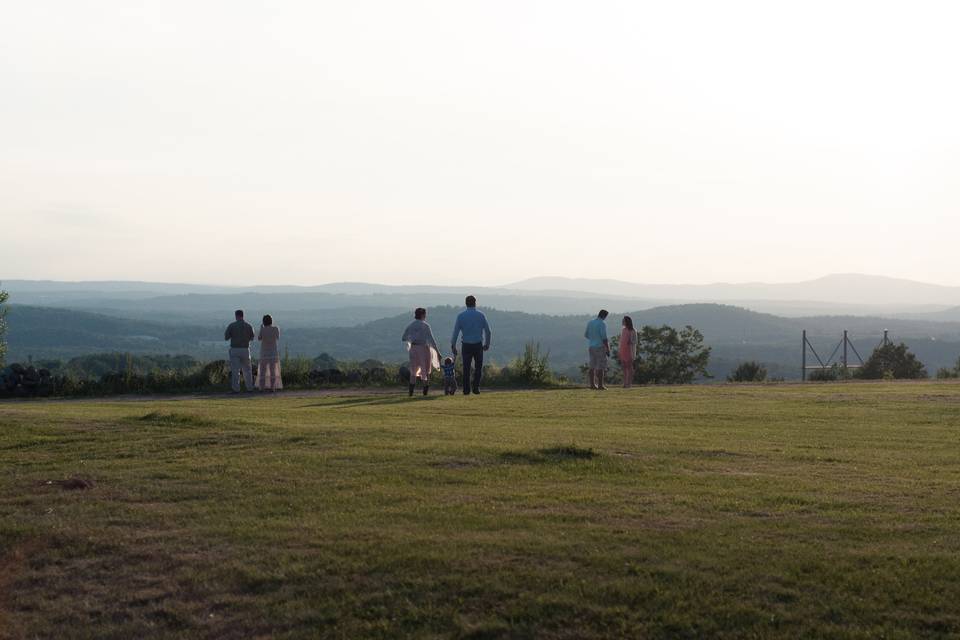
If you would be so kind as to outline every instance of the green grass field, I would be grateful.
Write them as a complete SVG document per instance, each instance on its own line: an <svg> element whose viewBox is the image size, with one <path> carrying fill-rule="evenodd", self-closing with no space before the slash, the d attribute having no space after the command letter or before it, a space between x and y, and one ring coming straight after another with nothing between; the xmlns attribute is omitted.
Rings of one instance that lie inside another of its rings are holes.
<svg viewBox="0 0 960 640"><path fill-rule="evenodd" d="M932 383L685 387L489 393L478 397L322 396L0 403L0 638L447 637L477 638L746 637L960 637L960 384ZM57 482L74 477L93 482L92 488L72 489Z"/></svg>

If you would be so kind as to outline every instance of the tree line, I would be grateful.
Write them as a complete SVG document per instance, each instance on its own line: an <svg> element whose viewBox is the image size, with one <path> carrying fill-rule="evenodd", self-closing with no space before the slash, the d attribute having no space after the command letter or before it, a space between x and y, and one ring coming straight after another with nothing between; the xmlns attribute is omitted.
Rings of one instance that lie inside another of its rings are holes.
<svg viewBox="0 0 960 640"><path fill-rule="evenodd" d="M839 364L835 364L831 367L812 371L808 377L809 381L834 381L848 379L878 380L885 379L923 379L928 377L928 373L923 363L910 351L905 343L887 342L876 347L860 368L846 368ZM767 370L760 362L748 361L739 364L727 378L728 382L761 382L767 380ZM936 373L938 378L960 377L960 359L953 370L941 369Z"/></svg>
<svg viewBox="0 0 960 640"><path fill-rule="evenodd" d="M646 325L637 330L638 347L634 365L634 382L638 384L688 384L697 379L708 379L712 377L707 369L712 348L704 344L704 335L691 325L677 328L666 325L658 326ZM878 346L859 369L847 369L835 364L832 368L812 372L809 380L876 379L920 379L929 377L926 368L904 343L887 342ZM527 343L520 355L492 374L504 383L525 386L546 386L567 381L551 372L548 352L542 352L539 344ZM133 362L130 356L124 355L123 367L116 366L120 354L102 354L73 360L70 375L84 377L84 373L92 373L97 377L123 372L129 375ZM155 373L164 370L200 372L206 367L186 356L168 356L152 357L138 356L136 360L150 360L143 368ZM731 382L762 382L768 379L767 369L760 361L741 362L726 379ZM0 288L0 367L5 365L8 293ZM952 368L940 368L936 374L936 378L960 378L960 358ZM618 348L619 336L611 339L611 348L615 353ZM303 366L306 375L311 367Z"/></svg>

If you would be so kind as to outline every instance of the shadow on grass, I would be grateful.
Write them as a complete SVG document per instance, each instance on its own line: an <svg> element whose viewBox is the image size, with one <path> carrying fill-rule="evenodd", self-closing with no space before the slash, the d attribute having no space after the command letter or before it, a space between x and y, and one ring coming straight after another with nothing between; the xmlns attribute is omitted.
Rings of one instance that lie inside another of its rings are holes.
<svg viewBox="0 0 960 640"><path fill-rule="evenodd" d="M156 425L177 426L199 426L203 427L214 426L218 424L216 421L202 416L172 412L153 411L138 417L130 418L141 423Z"/></svg>
<svg viewBox="0 0 960 640"><path fill-rule="evenodd" d="M532 451L511 451L500 453L501 462L512 464L539 464L556 463L572 461L592 460L600 455L591 448L583 448L572 445L539 449Z"/></svg>
<svg viewBox="0 0 960 640"><path fill-rule="evenodd" d="M418 394L413 397L402 395L375 398L367 397L358 397L342 398L331 401L314 403L299 406L298 408L344 408L358 406L393 405L398 404L436 400L442 397L441 395L435 395L424 397Z"/></svg>
<svg viewBox="0 0 960 640"><path fill-rule="evenodd" d="M684 449L675 449L676 455L687 456L691 456L697 458L726 458L731 457L735 458L746 457L754 457L749 454L721 449Z"/></svg>

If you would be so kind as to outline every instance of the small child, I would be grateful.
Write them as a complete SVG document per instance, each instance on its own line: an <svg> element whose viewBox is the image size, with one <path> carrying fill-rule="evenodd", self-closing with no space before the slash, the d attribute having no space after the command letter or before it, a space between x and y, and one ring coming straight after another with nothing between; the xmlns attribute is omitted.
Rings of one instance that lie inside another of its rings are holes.
<svg viewBox="0 0 960 640"><path fill-rule="evenodd" d="M455 359L448 356L444 360L441 368L443 372L444 395L455 395L458 387L455 375Z"/></svg>

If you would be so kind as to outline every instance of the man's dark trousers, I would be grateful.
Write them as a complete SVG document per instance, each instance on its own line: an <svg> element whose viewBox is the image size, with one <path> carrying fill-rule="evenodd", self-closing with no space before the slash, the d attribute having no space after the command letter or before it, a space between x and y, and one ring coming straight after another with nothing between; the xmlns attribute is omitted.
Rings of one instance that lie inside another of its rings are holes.
<svg viewBox="0 0 960 640"><path fill-rule="evenodd" d="M482 373L484 351L482 343L462 343L463 367L463 393L468 395L471 391L478 392L480 382ZM471 359L475 364L475 368L473 381L471 386Z"/></svg>

